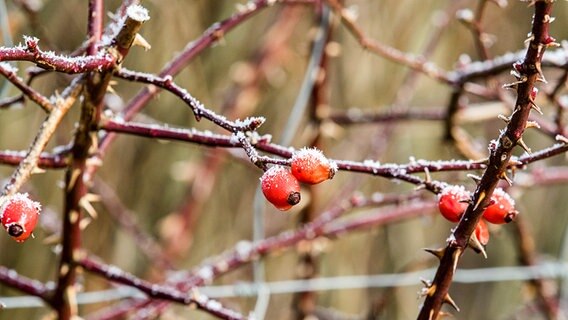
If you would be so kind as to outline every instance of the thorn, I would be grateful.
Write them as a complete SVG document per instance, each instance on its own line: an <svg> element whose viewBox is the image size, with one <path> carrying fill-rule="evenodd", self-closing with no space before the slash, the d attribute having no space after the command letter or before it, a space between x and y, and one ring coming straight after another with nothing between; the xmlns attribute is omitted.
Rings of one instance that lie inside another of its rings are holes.
<svg viewBox="0 0 568 320"><path fill-rule="evenodd" d="M43 239L42 243L46 245L55 245L61 242L61 234L57 233L54 233L48 236Z"/></svg>
<svg viewBox="0 0 568 320"><path fill-rule="evenodd" d="M85 218L84 218L79 222L79 226L80 230L85 230L87 227L92 221L92 219L88 217Z"/></svg>
<svg viewBox="0 0 568 320"><path fill-rule="evenodd" d="M561 142L565 144L568 144L568 138L562 135L559 134L555 136L555 140Z"/></svg>
<svg viewBox="0 0 568 320"><path fill-rule="evenodd" d="M523 149L529 154L533 153L532 152L530 148L526 145L522 138L521 138L517 141L517 145L518 145Z"/></svg>
<svg viewBox="0 0 568 320"><path fill-rule="evenodd" d="M425 285L423 286L428 287L432 286L432 282L429 280L424 278L420 278L420 281Z"/></svg>
<svg viewBox="0 0 568 320"><path fill-rule="evenodd" d="M520 161L515 158L510 158L508 163L508 167L516 167L524 165L522 164L524 163Z"/></svg>
<svg viewBox="0 0 568 320"><path fill-rule="evenodd" d="M455 275L456 269L457 271L457 266L459 258L459 257L461 254L461 250L455 250L453 253L452 259L453 259L452 271Z"/></svg>
<svg viewBox="0 0 568 320"><path fill-rule="evenodd" d="M101 196L97 194L91 193L87 193L82 197L85 199L90 202L97 202L101 201Z"/></svg>
<svg viewBox="0 0 568 320"><path fill-rule="evenodd" d="M460 310L456 303L455 302L448 293L447 293L445 297L444 298L444 303L446 303L450 305L458 312L460 312Z"/></svg>
<svg viewBox="0 0 568 320"><path fill-rule="evenodd" d="M137 33L135 36L132 46L136 45L141 46L146 51L150 50L151 48L151 46L147 40L139 34Z"/></svg>
<svg viewBox="0 0 568 320"><path fill-rule="evenodd" d="M554 47L554 48L562 46L559 44L561 43L555 42L551 42L544 45L548 48Z"/></svg>
<svg viewBox="0 0 568 320"><path fill-rule="evenodd" d="M540 124L539 126L538 122L534 121L527 121L526 124L525 128L527 129L531 128L535 128L540 129Z"/></svg>
<svg viewBox="0 0 568 320"><path fill-rule="evenodd" d="M541 115L543 115L543 113L541 109L534 101L529 99L531 106L531 108L537 112Z"/></svg>
<svg viewBox="0 0 568 320"><path fill-rule="evenodd" d="M429 253L433 255L439 259L440 260L441 260L446 250L445 246L444 248L436 249L424 248L422 249Z"/></svg>
<svg viewBox="0 0 568 320"><path fill-rule="evenodd" d="M505 171L503 171L499 176L499 178L505 180L509 185L510 186L514 185L513 184L513 181L508 177Z"/></svg>
<svg viewBox="0 0 568 320"><path fill-rule="evenodd" d="M488 164L489 162L489 158L484 158L480 159L472 161L472 163L481 164Z"/></svg>
<svg viewBox="0 0 568 320"><path fill-rule="evenodd" d="M473 211L477 210L477 209L486 196L486 195L485 191L481 191L481 192L477 201L474 206Z"/></svg>
<svg viewBox="0 0 568 320"><path fill-rule="evenodd" d="M46 172L46 170L38 167L36 165L32 170L31 174L41 174Z"/></svg>
<svg viewBox="0 0 568 320"><path fill-rule="evenodd" d="M67 187L67 191L70 191L74 187L78 177L80 176L81 172L79 169L75 169L71 171L69 181Z"/></svg>
<svg viewBox="0 0 568 320"><path fill-rule="evenodd" d="M422 183L424 184L420 184L415 187L414 190L415 191L425 190L426 188L426 184Z"/></svg>
<svg viewBox="0 0 568 320"><path fill-rule="evenodd" d="M88 198L90 198L87 195L83 196L79 201L79 205L94 219L96 219L98 215L95 209L90 202Z"/></svg>
<svg viewBox="0 0 568 320"><path fill-rule="evenodd" d="M472 174L467 174L467 177L472 179L477 185L481 180L482 178L479 176Z"/></svg>
<svg viewBox="0 0 568 320"><path fill-rule="evenodd" d="M544 83L548 83L544 76L543 71L542 73L542 68L540 63L536 63L535 65L538 73L537 79L536 80Z"/></svg>
<svg viewBox="0 0 568 320"><path fill-rule="evenodd" d="M525 76L521 76L519 80L508 84L504 84L503 87L505 89L515 89L519 86L518 85L523 83L527 81L529 79Z"/></svg>
<svg viewBox="0 0 568 320"><path fill-rule="evenodd" d="M477 237L475 233L473 233L470 238L469 242L468 243L469 247L473 249L476 253L480 253L485 257L483 258L487 259L487 255L484 247L480 242Z"/></svg>
<svg viewBox="0 0 568 320"><path fill-rule="evenodd" d="M428 168L425 167L424 169L425 177L425 182L430 183L432 181L430 173Z"/></svg>
<svg viewBox="0 0 568 320"><path fill-rule="evenodd" d="M502 120L506 123L508 124L510 122L511 118L501 114L499 114L498 117L498 119Z"/></svg>
<svg viewBox="0 0 568 320"><path fill-rule="evenodd" d="M531 34L529 37L528 36L526 40L525 38L524 44L527 45L533 40L534 40L534 35Z"/></svg>
<svg viewBox="0 0 568 320"><path fill-rule="evenodd" d="M426 296L433 296L435 293L437 289L437 288L436 284L433 284L428 287L429 288L424 288L423 295Z"/></svg>

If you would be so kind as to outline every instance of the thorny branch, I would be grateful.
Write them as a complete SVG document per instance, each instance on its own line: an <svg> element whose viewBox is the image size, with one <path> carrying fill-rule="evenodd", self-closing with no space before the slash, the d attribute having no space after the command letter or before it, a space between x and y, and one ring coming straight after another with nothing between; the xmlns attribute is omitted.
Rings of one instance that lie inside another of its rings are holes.
<svg viewBox="0 0 568 320"><path fill-rule="evenodd" d="M544 81L544 76L541 70L541 63L545 48L553 42L549 32L550 14L552 7L552 2L544 1L537 1L534 5L535 11L528 49L523 60L515 64L518 73L517 78L518 82L514 87L517 92L517 99L514 110L508 121L507 127L501 133L497 141L492 142L489 148L490 154L488 164L474 193L470 204L449 240L440 258L440 264L434 279L424 290L425 300L417 319L437 319L443 302L454 304L448 293L459 260L466 248L477 224L484 210L489 204L492 194L500 179L505 179L507 166L511 158L513 149L518 145L524 146L522 136L527 126L527 121L534 102L532 101L531 94L537 81Z"/></svg>

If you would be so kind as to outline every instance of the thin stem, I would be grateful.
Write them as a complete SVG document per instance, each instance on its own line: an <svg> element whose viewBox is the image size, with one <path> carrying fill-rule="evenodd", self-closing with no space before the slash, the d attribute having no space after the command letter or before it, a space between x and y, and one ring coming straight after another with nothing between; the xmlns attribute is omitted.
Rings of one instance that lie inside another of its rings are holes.
<svg viewBox="0 0 568 320"><path fill-rule="evenodd" d="M29 178L37 167L41 154L64 116L69 110L74 103L82 87L82 77L74 80L72 84L67 88L57 100L53 109L41 126L25 157L11 176L8 183L4 187L2 195L7 196L15 194Z"/></svg>

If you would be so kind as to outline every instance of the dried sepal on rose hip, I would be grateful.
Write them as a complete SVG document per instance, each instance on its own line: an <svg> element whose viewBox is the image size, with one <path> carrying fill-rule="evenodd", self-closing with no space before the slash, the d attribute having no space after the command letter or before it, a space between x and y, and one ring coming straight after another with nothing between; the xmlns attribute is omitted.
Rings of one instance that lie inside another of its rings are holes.
<svg viewBox="0 0 568 320"><path fill-rule="evenodd" d="M438 196L438 206L439 210L443 217L452 222L458 222L468 206L468 202L471 198L470 192L466 190L463 186L452 185L444 187Z"/></svg>
<svg viewBox="0 0 568 320"><path fill-rule="evenodd" d="M0 216L1 224L12 238L18 242L22 242L30 237L37 223L41 209L40 203L30 199L27 193L23 194L19 193L5 198L4 198L0 207Z"/></svg>
<svg viewBox="0 0 568 320"><path fill-rule="evenodd" d="M319 150L315 148L302 148L302 149L294 153L291 159L291 169L292 173L300 182L310 184L317 184L329 179L332 179L337 171L337 166L335 162L331 161Z"/></svg>
<svg viewBox="0 0 568 320"><path fill-rule="evenodd" d="M293 206L299 203L301 199L300 192L300 185L298 181L287 167L279 166L273 166L266 171L260 179L262 191L266 199L274 205L278 209L282 211L288 210Z"/></svg>
<svg viewBox="0 0 568 320"><path fill-rule="evenodd" d="M500 188L496 188L493 193L491 200L491 204L487 207L483 213L483 217L489 222L495 224L504 224L513 221L518 214L518 211L515 210L515 202L510 196L510 195Z"/></svg>

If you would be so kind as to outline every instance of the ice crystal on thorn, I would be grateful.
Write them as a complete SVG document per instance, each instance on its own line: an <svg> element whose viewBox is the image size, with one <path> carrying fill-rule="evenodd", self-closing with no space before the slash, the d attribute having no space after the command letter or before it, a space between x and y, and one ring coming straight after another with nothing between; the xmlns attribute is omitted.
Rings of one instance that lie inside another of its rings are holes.
<svg viewBox="0 0 568 320"><path fill-rule="evenodd" d="M147 9L140 5L130 5L127 9L126 13L128 17L137 21L146 21L150 19L149 14Z"/></svg>

